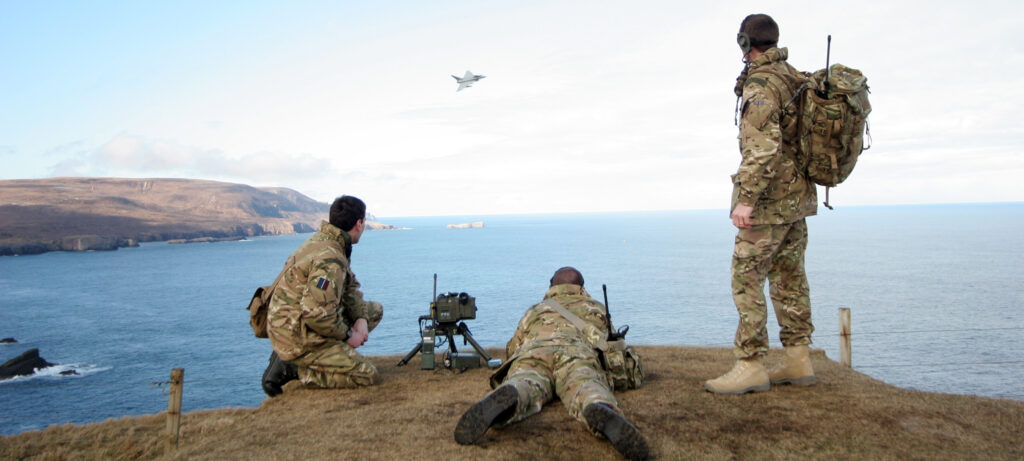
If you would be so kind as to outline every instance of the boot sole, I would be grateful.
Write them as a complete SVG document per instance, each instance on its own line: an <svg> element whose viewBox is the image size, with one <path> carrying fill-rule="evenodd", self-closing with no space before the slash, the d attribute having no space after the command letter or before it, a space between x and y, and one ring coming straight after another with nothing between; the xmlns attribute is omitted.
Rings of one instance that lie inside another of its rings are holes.
<svg viewBox="0 0 1024 461"><path fill-rule="evenodd" d="M499 416L511 409L514 409L518 402L518 394L514 388L507 386L502 386L474 405L462 415L455 428L454 435L456 442L462 445L469 445L474 443L482 437Z"/></svg>
<svg viewBox="0 0 1024 461"><path fill-rule="evenodd" d="M705 390L717 394L736 395L740 395L752 392L768 392L771 388L771 382L748 387L743 389L731 390L720 390L714 388L705 381L704 386Z"/></svg>
<svg viewBox="0 0 1024 461"><path fill-rule="evenodd" d="M783 378L775 380L771 380L771 384L776 385L784 384L788 384L796 386L812 386L816 384L816 377L812 375L808 376L793 378Z"/></svg>
<svg viewBox="0 0 1024 461"><path fill-rule="evenodd" d="M636 427L609 407L595 403L587 406L584 411L584 418L591 427L605 436L617 451L629 460L646 460L649 456L649 448L644 438Z"/></svg>

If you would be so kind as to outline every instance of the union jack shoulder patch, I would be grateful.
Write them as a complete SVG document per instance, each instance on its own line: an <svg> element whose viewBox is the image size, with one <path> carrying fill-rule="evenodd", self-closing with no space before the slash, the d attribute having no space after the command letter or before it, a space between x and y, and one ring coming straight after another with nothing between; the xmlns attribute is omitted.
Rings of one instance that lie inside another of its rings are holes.
<svg viewBox="0 0 1024 461"><path fill-rule="evenodd" d="M322 290L326 290L328 289L330 285L330 281L325 278L321 277L318 281L317 284L317 288Z"/></svg>

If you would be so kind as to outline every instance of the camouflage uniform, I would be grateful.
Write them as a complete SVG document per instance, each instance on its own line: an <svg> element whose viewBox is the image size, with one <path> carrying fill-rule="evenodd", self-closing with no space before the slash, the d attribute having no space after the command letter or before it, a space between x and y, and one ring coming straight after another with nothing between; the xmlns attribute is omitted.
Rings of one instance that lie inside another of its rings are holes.
<svg viewBox="0 0 1024 461"><path fill-rule="evenodd" d="M321 245L320 249L305 255L287 269L270 302L268 313L268 335L272 346L280 358L293 364L298 368L299 380L304 384L327 388L348 388L373 384L377 375L376 367L345 342L350 327L360 318L366 319L370 331L378 325L382 317L382 307L380 303L363 300L359 283L350 269L351 239L348 233L324 221L319 231L309 238L293 255L312 245Z"/></svg>
<svg viewBox="0 0 1024 461"><path fill-rule="evenodd" d="M783 74L800 73L786 62L788 52L786 48L771 48L749 64L749 73L743 75L737 86L742 98L739 140L742 162L733 179L732 211L740 203L753 207L751 228L738 230L732 263L732 292L740 318L735 339L735 355L740 359L752 358L767 352L769 345L766 327L767 313L764 289L766 277L770 282L770 293L780 328L780 339L784 346L810 345L812 330L809 289L804 268L804 255L807 243L806 217L817 213L816 189L803 172L798 154L795 116L784 112L781 108L793 98L788 86L780 77L764 70Z"/></svg>
<svg viewBox="0 0 1024 461"><path fill-rule="evenodd" d="M500 384L513 386L520 396L514 415L502 425L512 424L539 412L544 404L557 396L563 403L572 417L587 424L582 412L590 403L603 403L620 413L612 388L594 347L599 340L607 336L608 326L605 306L591 298L581 285L561 284L550 288L544 298L553 298L587 323L586 331L581 332L550 306L544 303L533 305L523 316L512 339L506 344L506 355L511 364L504 379L491 379L492 389Z"/></svg>

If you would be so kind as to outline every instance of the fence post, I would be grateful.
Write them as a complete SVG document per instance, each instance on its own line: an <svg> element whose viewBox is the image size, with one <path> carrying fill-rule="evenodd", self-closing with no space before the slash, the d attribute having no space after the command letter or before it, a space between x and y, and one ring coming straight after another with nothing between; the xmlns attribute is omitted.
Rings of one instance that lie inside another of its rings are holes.
<svg viewBox="0 0 1024 461"><path fill-rule="evenodd" d="M852 368L851 334L851 313L850 308L839 308L840 332L840 355L841 363L846 366Z"/></svg>
<svg viewBox="0 0 1024 461"><path fill-rule="evenodd" d="M170 454L177 448L178 444L180 425L184 370L181 368L175 368L171 370L169 399L167 417L167 428L165 454Z"/></svg>

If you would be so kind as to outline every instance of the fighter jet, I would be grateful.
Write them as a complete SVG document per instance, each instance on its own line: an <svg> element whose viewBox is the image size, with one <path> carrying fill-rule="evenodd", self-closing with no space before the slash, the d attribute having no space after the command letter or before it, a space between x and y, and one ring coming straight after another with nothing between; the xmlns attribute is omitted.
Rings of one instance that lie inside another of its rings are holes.
<svg viewBox="0 0 1024 461"><path fill-rule="evenodd" d="M453 79L454 77L459 85L456 91L460 91L464 88L471 87L473 83L485 77L484 75L475 75L471 72L468 69L462 78L452 74Z"/></svg>

